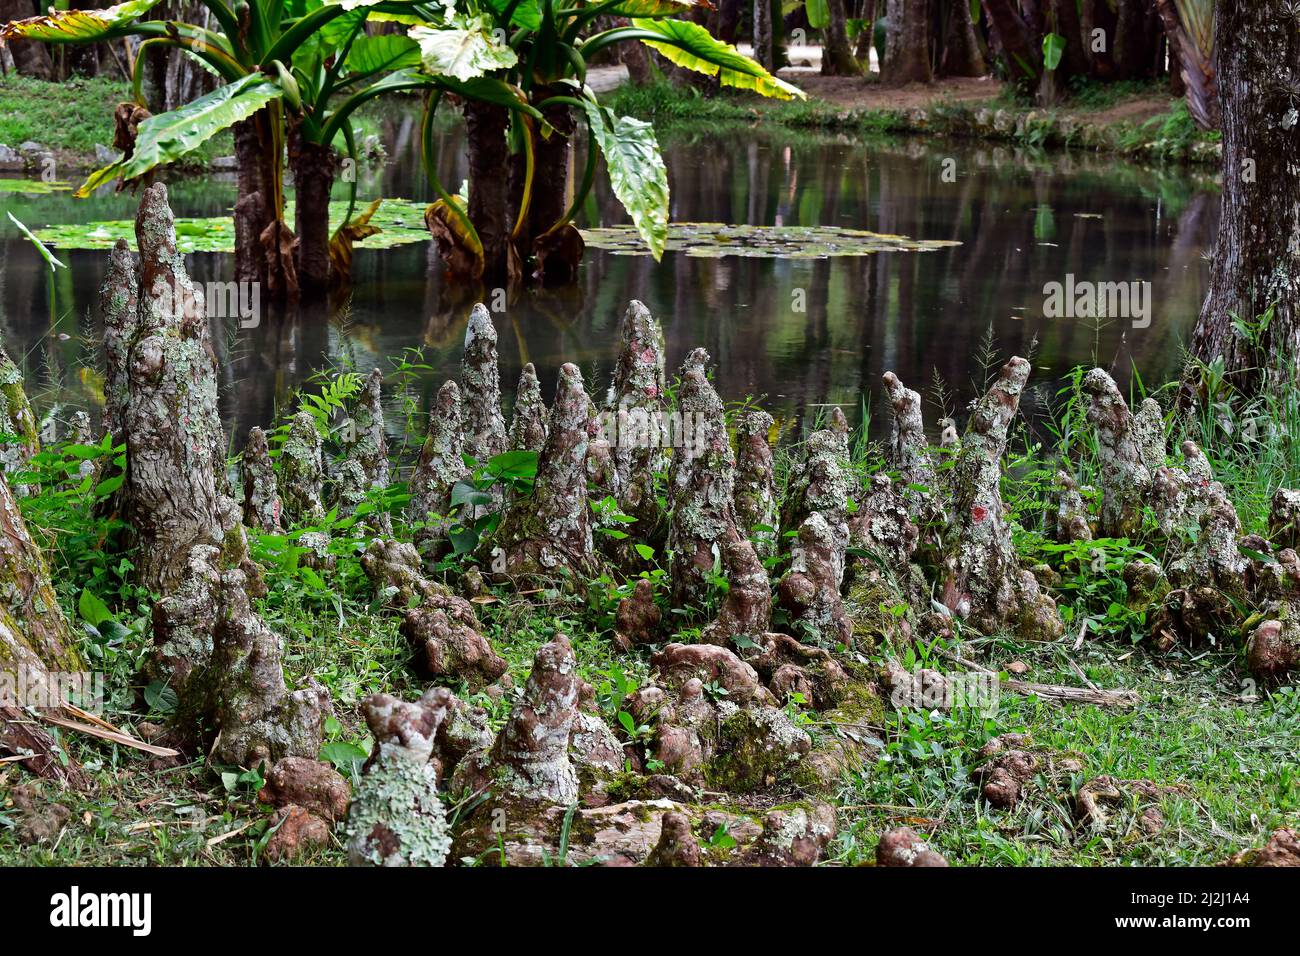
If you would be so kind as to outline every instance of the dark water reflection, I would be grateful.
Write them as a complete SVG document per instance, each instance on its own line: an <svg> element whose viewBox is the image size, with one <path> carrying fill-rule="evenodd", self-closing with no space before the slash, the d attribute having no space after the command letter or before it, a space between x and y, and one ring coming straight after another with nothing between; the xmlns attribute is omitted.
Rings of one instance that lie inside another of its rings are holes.
<svg viewBox="0 0 1300 956"><path fill-rule="evenodd" d="M536 362L548 393L560 363L575 360L603 388L612 365L618 319L630 298L642 299L664 324L673 367L697 344L712 352L724 399L763 394L775 410L798 419L819 403L841 403L853 421L888 368L919 389L938 376L964 399L978 377L988 335L1000 355L1032 351L1043 383L1093 359L1125 372L1134 363L1148 383L1174 375L1204 291L1207 267L1202 254L1211 245L1217 220L1218 196L1176 170L1164 175L1085 157L1035 157L1006 150L914 141L863 142L802 132L738 130L668 136L673 220L792 225L833 224L963 244L939 251L814 260L666 257L661 261L590 250L576 287L521 292L497 318L504 380L511 388L523 362ZM278 402L311 371L346 357L364 371L419 346L434 371L421 378L418 399L426 408L442 379L456 374L467 312L480 291L448 288L431 243L377 251L357 250L352 298L317 313L265 318L258 328L220 333L225 419L236 435L273 417ZM0 267L0 330L12 355L21 358L39 402L93 403L94 377L84 371L99 341L95 297L107 253L64 251L51 302L49 270L4 218ZM1154 293L1150 327L1135 330L1127 320L1045 319L1043 285L1067 275L1094 281L1151 281ZM383 123L391 160L362 183L361 195L431 198L418 168L414 126L400 115ZM6 206L28 225L130 217L135 201L126 195L87 199L4 196ZM222 215L234 200L230 180L181 180L170 188L178 215ZM453 188L465 177L460 128L443 133L442 175ZM196 253L189 264L199 280L229 278L229 256ZM587 223L625 221L604 186L588 209ZM955 160L956 182L944 181L948 159Z"/></svg>

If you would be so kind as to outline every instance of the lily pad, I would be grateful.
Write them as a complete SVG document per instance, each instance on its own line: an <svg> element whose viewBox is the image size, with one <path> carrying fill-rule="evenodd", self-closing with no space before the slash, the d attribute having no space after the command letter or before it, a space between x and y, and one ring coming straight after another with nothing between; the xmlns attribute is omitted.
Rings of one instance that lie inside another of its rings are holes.
<svg viewBox="0 0 1300 956"><path fill-rule="evenodd" d="M837 256L859 256L882 252L920 252L961 245L957 241L939 240L914 240L909 238L835 226L762 226L713 223L671 223L669 227L665 250L684 252L687 256L713 258L735 256L762 258L821 258ZM588 246L607 250L617 255L646 255L650 253L632 225L620 225L583 230L581 235Z"/></svg>
<svg viewBox="0 0 1300 956"><path fill-rule="evenodd" d="M404 199L385 199L368 222L382 231L354 243L357 248L379 249L428 240L430 235L424 223L424 204ZM35 231L36 238L49 245L63 249L109 249L121 237L135 248L134 222L129 219L72 224L51 225ZM234 247L234 228L232 217L176 218L177 247L180 252L232 252ZM331 233L343 222L348 210L347 201L334 201L329 204ZM286 220L292 225L294 217L293 202L286 203ZM356 209L364 209L366 204L358 201Z"/></svg>
<svg viewBox="0 0 1300 956"><path fill-rule="evenodd" d="M12 193L36 195L45 195L63 191L69 191L71 187L70 183L57 181L49 182L40 180L12 179L0 178L0 194L7 193Z"/></svg>

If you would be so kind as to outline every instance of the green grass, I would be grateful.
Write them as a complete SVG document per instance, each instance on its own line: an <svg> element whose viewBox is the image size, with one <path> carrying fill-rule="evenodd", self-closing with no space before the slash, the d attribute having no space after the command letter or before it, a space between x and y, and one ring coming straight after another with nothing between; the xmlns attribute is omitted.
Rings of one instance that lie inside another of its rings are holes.
<svg viewBox="0 0 1300 956"><path fill-rule="evenodd" d="M1141 703L1133 709L1058 704L1002 692L996 716L987 720L969 711L948 714L908 711L887 716L885 758L868 772L849 781L841 795L850 819L838 838L838 860L850 864L871 858L880 831L906 824L926 833L951 862L970 865L1205 865L1262 842L1274 827L1300 821L1300 777L1290 759L1300 745L1300 699L1291 688L1265 699L1246 699L1234 651L1157 659L1124 644L1091 640L1075 652L1068 641L1051 644L1023 644L1002 640L977 640L964 647L963 657L981 649L984 665L997 669L1017 660L1030 666L1025 681L1082 686L1076 666L1099 688L1137 690ZM1055 756L1074 755L1083 765L1080 773L1043 773L1030 782L1020 803L1010 811L991 809L980 797L970 772L982 762L976 752L989 737L1008 732L1029 733L1034 745ZM1079 821L1073 798L1081 784L1103 773L1124 779L1148 779L1170 790L1159 803L1166 827L1152 838L1142 833L1130 808L1121 808L1101 830ZM932 664L949 672L953 666L940 658Z"/></svg>
<svg viewBox="0 0 1300 956"><path fill-rule="evenodd" d="M907 111L880 108L867 109L838 106L813 98L800 101L777 101L728 90L707 98L697 90L660 80L641 86L627 84L604 96L604 101L616 112L651 121L663 132L678 132L683 129L766 123L794 128L856 133L862 135L912 133L941 137L984 137L1012 141L1024 147L1075 147L1163 161L1208 160L1210 155L1201 149L1218 141L1219 135L1197 130L1183 102L1170 100L1169 111L1142 123L1122 121L1105 125L1089 124L1086 115L1138 95L1150 95L1150 84L1087 85L1072 99L1049 111L1035 109L1009 88L985 103L955 103L939 99L926 108L922 125ZM988 109L1010 112L1013 121L1002 131L989 130L977 120L977 111Z"/></svg>
<svg viewBox="0 0 1300 956"><path fill-rule="evenodd" d="M705 96L695 88L678 86L666 80L659 80L642 86L626 84L603 96L602 101L617 113L654 121L658 127L682 123L753 123L759 120L794 127L857 129L867 132L891 132L906 130L906 124L895 114L885 110L857 111L843 109L812 97L806 100L772 100L750 94L725 91L715 96Z"/></svg>
<svg viewBox="0 0 1300 956"><path fill-rule="evenodd" d="M117 79L74 77L55 84L11 73L0 79L0 141L15 148L24 141L34 141L53 149L93 155L96 144L111 146L114 132L113 111L117 103L130 99L129 84Z"/></svg>
<svg viewBox="0 0 1300 956"><path fill-rule="evenodd" d="M1061 100L1059 107L1087 111L1102 111L1136 98L1163 98L1171 100L1168 81L1163 79L1103 81L1094 81L1082 76L1071 80L1067 94ZM994 102L1001 106L1013 106L1031 108L1035 105L1032 91L1006 82Z"/></svg>
<svg viewBox="0 0 1300 956"><path fill-rule="evenodd" d="M131 99L130 85L118 79L74 76L59 82L43 81L11 73L0 78L0 142L14 148L26 141L33 141L55 151L71 154L79 165L89 166L96 163L95 146L100 145L111 148L114 136L114 110L118 104ZM205 143L179 165L190 167L201 165L213 157L231 154L234 142L229 131L223 131Z"/></svg>

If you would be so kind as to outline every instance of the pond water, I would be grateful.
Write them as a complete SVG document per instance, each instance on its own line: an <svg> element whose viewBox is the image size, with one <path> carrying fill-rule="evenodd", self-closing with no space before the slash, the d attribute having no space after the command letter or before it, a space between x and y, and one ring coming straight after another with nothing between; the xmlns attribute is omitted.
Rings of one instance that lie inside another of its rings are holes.
<svg viewBox="0 0 1300 956"><path fill-rule="evenodd" d="M535 362L549 399L559 364L574 360L603 389L616 353L618 321L629 299L642 299L665 326L671 368L700 344L710 350L724 400L765 395L767 407L794 426L833 402L857 422L865 403L879 407L879 376L890 369L919 391L940 379L962 404L983 379L989 355L1032 354L1039 384L1049 387L1075 364L1098 362L1124 376L1135 366L1148 384L1175 376L1205 288L1219 202L1210 180L1176 169L1160 173L1086 156L1056 156L921 140L858 140L803 131L736 128L717 131L676 130L663 135L671 185L673 221L774 225L833 225L961 244L937 250L816 259L700 257L669 251L661 261L589 248L576 286L520 292L497 316L503 383L511 393L522 363ZM222 364L224 417L237 446L249 426L268 423L293 386L328 363L350 362L363 371L419 347L432 370L420 376L414 396L426 409L443 378L456 375L468 310L480 292L448 285L431 242L357 252L351 297L309 313L264 318L256 329L225 328L216 336ZM0 335L25 370L37 404L95 405L98 332L96 294L107 259L106 251L57 251L68 267L53 277L33 246L0 216ZM1123 319L1047 318L1044 284L1068 280L1151 283L1149 316ZM381 122L388 160L360 177L360 197L432 198L420 170L414 120L398 115ZM0 203L31 228L57 223L131 218L137 201L128 193L75 200L65 193L39 196L0 193ZM234 199L232 179L178 179L169 186L177 216L224 216ZM462 129L453 125L442 132L442 178L453 190L465 176ZM602 181L581 225L607 225L627 221ZM229 255L197 252L188 259L198 280L230 278Z"/></svg>

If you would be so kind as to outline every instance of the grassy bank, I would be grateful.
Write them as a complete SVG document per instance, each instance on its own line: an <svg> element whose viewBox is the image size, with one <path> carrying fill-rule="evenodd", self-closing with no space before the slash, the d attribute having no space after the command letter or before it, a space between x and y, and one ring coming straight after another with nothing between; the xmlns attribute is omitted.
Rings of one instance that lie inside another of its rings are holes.
<svg viewBox="0 0 1300 956"><path fill-rule="evenodd" d="M129 84L116 79L73 77L61 83L46 82L12 73L0 79L0 142L15 148L24 141L34 141L56 151L93 160L96 145L111 146L114 132L113 113L116 104L130 98Z"/></svg>
<svg viewBox="0 0 1300 956"><path fill-rule="evenodd" d="M57 162L76 168L87 169L97 167L96 146L112 147L114 135L114 111L117 105L132 98L129 84L121 80L102 77L89 78L73 76L63 82L48 82L11 73L0 78L0 142L14 149L27 140L38 143L55 153ZM233 147L232 135L227 131L218 134L202 146L184 165L200 167L215 156L229 155Z"/></svg>
<svg viewBox="0 0 1300 956"><path fill-rule="evenodd" d="M693 123L769 123L796 128L812 128L860 134L918 134L1008 142L1023 146L1082 149L1143 160L1217 164L1220 156L1218 134L1197 130L1182 101L1172 101L1165 112L1139 121L1114 120L1110 109L1127 97L1145 97L1145 88L1126 87L1108 93L1098 88L1085 91L1067 107L1042 111L1002 93L980 103L945 101L939 93L928 105L900 107L852 106L827 102L812 96L802 101L774 101L728 90L707 98L695 90L660 81L643 86L623 85L604 99L615 111L654 122L658 126Z"/></svg>

